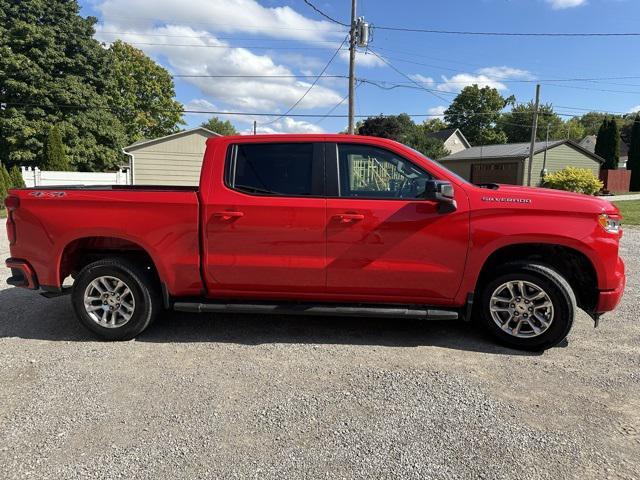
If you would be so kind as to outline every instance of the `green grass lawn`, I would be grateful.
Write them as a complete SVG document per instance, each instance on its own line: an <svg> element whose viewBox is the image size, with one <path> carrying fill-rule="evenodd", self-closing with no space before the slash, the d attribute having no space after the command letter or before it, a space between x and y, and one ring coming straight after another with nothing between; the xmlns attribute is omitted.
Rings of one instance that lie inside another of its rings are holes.
<svg viewBox="0 0 640 480"><path fill-rule="evenodd" d="M640 225L640 200L634 200L628 201L613 202L620 210L623 217L623 225Z"/></svg>

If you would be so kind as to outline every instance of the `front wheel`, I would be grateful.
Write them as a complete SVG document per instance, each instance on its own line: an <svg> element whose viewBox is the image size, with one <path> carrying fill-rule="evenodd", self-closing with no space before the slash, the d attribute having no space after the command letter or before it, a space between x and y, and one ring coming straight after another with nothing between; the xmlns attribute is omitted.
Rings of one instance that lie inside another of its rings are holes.
<svg viewBox="0 0 640 480"><path fill-rule="evenodd" d="M82 269L73 285L72 301L77 317L84 326L102 338L109 340L125 340L133 338L147 328L162 308L155 279L148 270L132 262L115 257L100 260L90 264Z"/></svg>
<svg viewBox="0 0 640 480"><path fill-rule="evenodd" d="M481 292L480 304L481 312L480 318L483 325L505 345L523 350L542 350L555 346L566 338L572 326L577 306L574 292L568 283L558 272L544 265L523 263L506 265L484 287Z"/></svg>

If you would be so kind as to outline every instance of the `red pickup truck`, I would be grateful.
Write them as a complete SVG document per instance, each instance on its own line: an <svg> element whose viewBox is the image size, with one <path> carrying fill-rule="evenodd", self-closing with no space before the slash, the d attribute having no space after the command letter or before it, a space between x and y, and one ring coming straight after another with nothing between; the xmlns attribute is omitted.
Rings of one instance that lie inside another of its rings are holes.
<svg viewBox="0 0 640 480"><path fill-rule="evenodd" d="M6 200L11 257L5 264L13 271L8 284L42 291L46 297L70 293L76 314L86 327L105 339L129 339L140 333L165 309L192 312L227 312L354 316L479 321L502 342L520 349L546 349L567 337L578 306L595 318L617 306L625 285L624 264L619 257L620 215L615 205L598 198L552 190L501 185L473 185L408 147L382 138L338 135L223 136L208 140L199 187L106 186L13 189ZM67 277L73 278L73 287L64 287Z"/></svg>

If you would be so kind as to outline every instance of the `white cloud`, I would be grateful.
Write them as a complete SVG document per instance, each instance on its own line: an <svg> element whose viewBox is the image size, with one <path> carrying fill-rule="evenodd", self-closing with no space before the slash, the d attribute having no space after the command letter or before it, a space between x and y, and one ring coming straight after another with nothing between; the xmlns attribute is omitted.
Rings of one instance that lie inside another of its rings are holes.
<svg viewBox="0 0 640 480"><path fill-rule="evenodd" d="M356 65L359 67L381 67L386 65L381 59L371 53L356 51ZM344 50L340 52L340 58L344 61L348 63L349 61L349 50Z"/></svg>
<svg viewBox="0 0 640 480"><path fill-rule="evenodd" d="M411 79L425 86L431 87L435 84L435 80L434 79L430 77L426 77L420 74L411 74L409 75L408 75Z"/></svg>
<svg viewBox="0 0 640 480"><path fill-rule="evenodd" d="M511 67L505 66L496 66L492 67L487 67L477 70L477 73L498 79L521 79L530 80L534 78L532 74L528 71Z"/></svg>
<svg viewBox="0 0 640 480"><path fill-rule="evenodd" d="M563 9L576 7L587 4L587 0L546 0L547 3L551 5L553 9Z"/></svg>
<svg viewBox="0 0 640 480"><path fill-rule="evenodd" d="M193 77L182 79L199 88L205 97L209 97L219 103L225 103L237 109L264 111L280 111L287 108L301 98L310 85L309 81L304 81L293 78L249 78L253 76L285 76L294 74L289 68L275 63L270 56L256 54L245 48L235 48L206 31L184 26L164 26L128 34L124 39L135 44L156 58L162 58L165 65L177 75L193 75ZM342 97L335 91L322 85L315 85L296 108L308 109L335 105ZM246 78L232 77L228 78L208 77L208 75L240 75ZM99 30L96 35L99 39L107 41L112 40ZM108 25L102 28L107 31L114 29ZM173 46L180 37L179 44L188 46ZM149 41L149 34L153 35L153 42ZM139 45L145 43L152 43L152 45Z"/></svg>
<svg viewBox="0 0 640 480"><path fill-rule="evenodd" d="M627 113L633 113L640 112L640 105L638 105L636 106L631 108Z"/></svg>
<svg viewBox="0 0 640 480"><path fill-rule="evenodd" d="M185 110L189 110L198 112L201 111L213 111L217 110L215 105L205 99L193 99L184 105ZM210 114L189 113L195 115L208 115Z"/></svg>
<svg viewBox="0 0 640 480"><path fill-rule="evenodd" d="M503 83L485 75L480 75L465 73L457 74L451 77L442 76L443 83L438 84L437 89L444 92L457 92L468 86L476 84L481 88L487 86L500 90L505 90L508 88Z"/></svg>
<svg viewBox="0 0 640 480"><path fill-rule="evenodd" d="M227 33L244 32L278 38L302 40L336 39L346 35L338 31L345 29L325 20L313 20L298 13L288 6L268 8L261 5L255 0L190 0L186 1L174 0L105 0L98 4L97 8L109 23L118 27L120 31L151 29L161 23L169 25L195 25L212 32L223 32Z"/></svg>
<svg viewBox="0 0 640 480"><path fill-rule="evenodd" d="M260 120L258 120L257 133L267 134L286 133L322 133L325 131L319 126L306 121L302 121L296 120L290 117L286 117L275 122L267 125L260 125ZM245 135L253 134L253 128L242 131L242 134L247 134Z"/></svg>
<svg viewBox="0 0 640 480"><path fill-rule="evenodd" d="M442 82L437 85L437 89L444 92L457 92L468 86L476 84L480 87L488 86L500 90L507 90L507 86L502 82L510 79L527 80L535 78L530 72L523 70L506 66L495 66L493 67L486 67L479 69L474 73L463 73L457 74L451 77L442 76Z"/></svg>
<svg viewBox="0 0 640 480"><path fill-rule="evenodd" d="M427 113L430 115L437 115L438 117L442 117L447 107L443 106L438 106L427 109Z"/></svg>

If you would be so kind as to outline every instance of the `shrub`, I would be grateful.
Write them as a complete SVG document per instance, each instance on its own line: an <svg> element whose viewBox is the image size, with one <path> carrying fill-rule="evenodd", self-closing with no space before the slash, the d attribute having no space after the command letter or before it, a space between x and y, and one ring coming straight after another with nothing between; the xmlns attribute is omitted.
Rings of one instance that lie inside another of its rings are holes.
<svg viewBox="0 0 640 480"><path fill-rule="evenodd" d="M562 170L555 172L544 177L543 186L549 188L568 191L593 195L600 191L603 187L603 183L595 176L591 170L572 167L567 167Z"/></svg>
<svg viewBox="0 0 640 480"><path fill-rule="evenodd" d="M0 163L0 212L4 212L4 201L8 193L9 183L6 179L9 177L8 172L6 176L4 175L6 171L4 165Z"/></svg>
<svg viewBox="0 0 640 480"><path fill-rule="evenodd" d="M11 188L25 188L25 183L22 174L21 169L15 164L11 169L9 173L10 179L10 184Z"/></svg>

